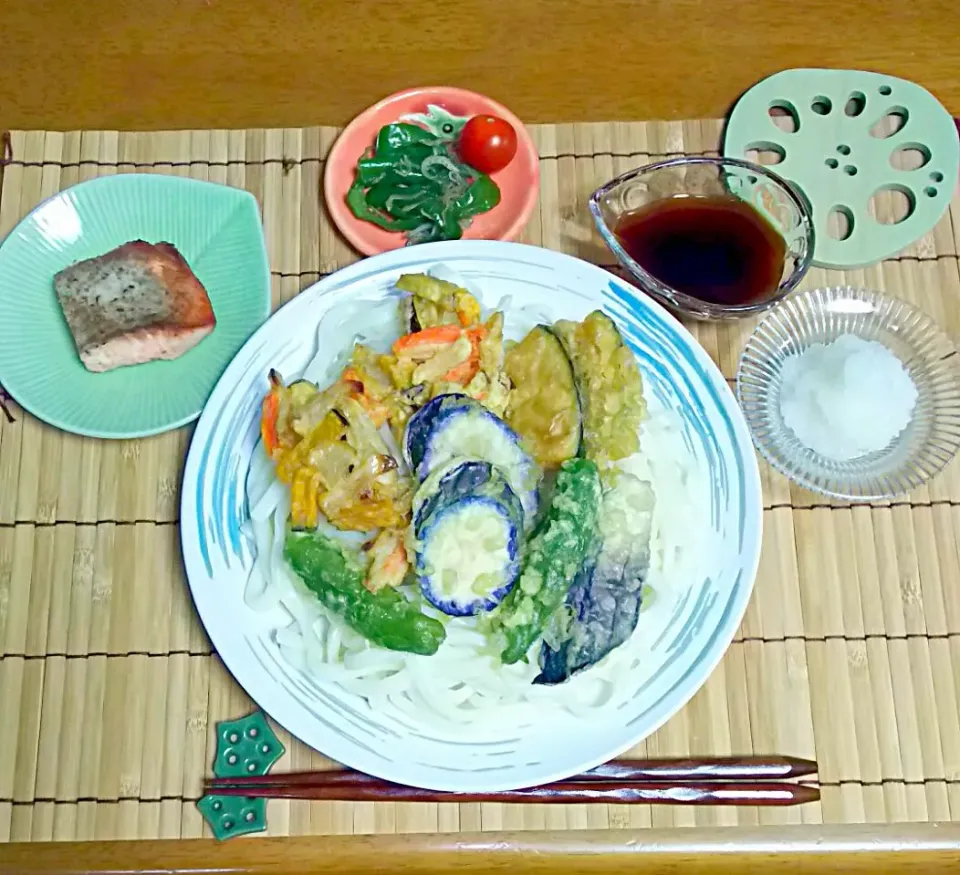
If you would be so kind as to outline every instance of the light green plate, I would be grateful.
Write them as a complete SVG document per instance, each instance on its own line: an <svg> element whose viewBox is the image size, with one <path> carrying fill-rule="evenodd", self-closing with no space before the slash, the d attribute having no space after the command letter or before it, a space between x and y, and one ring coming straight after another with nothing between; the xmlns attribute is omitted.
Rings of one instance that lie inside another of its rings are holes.
<svg viewBox="0 0 960 875"><path fill-rule="evenodd" d="M123 174L83 182L46 200L14 229L0 247L0 384L31 414L65 430L94 437L127 438L147 436L189 423L199 414L223 370L250 335L261 325L270 311L270 276L257 200L247 192L216 184L165 175ZM216 320L215 330L193 349L174 361L157 361L96 374L82 366L53 289L53 274L74 262L105 253L123 243L135 239L170 242L179 249L208 292Z"/></svg>
<svg viewBox="0 0 960 875"><path fill-rule="evenodd" d="M779 72L755 85L740 98L729 117L724 136L724 156L743 158L751 150L772 152L782 160L770 169L799 186L811 205L815 229L814 264L841 269L865 265L892 256L928 232L946 212L957 182L960 146L952 117L930 92L916 84L893 76L856 70L796 69ZM772 112L793 118L790 132L775 124ZM842 237L830 223L834 212L846 219ZM898 216L891 206L895 195L907 206ZM870 201L876 197L878 219L871 213Z"/></svg>

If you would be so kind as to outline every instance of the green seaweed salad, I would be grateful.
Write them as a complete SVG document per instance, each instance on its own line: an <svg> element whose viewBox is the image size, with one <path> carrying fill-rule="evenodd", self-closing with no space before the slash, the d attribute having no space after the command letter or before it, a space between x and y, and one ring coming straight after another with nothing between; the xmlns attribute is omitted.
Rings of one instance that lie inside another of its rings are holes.
<svg viewBox="0 0 960 875"><path fill-rule="evenodd" d="M500 201L500 189L489 176L464 163L457 157L454 136L398 121L380 129L374 146L358 161L355 180L347 194L346 201L354 215L389 231L405 233L408 244L459 239L473 217L493 209Z"/></svg>

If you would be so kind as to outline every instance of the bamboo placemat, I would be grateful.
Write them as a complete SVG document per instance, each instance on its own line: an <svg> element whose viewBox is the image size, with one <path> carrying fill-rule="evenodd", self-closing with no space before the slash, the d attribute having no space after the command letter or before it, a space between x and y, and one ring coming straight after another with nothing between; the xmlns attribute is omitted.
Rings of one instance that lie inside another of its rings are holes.
<svg viewBox="0 0 960 875"><path fill-rule="evenodd" d="M851 508L805 492L764 468L764 551L754 596L736 640L704 688L678 715L636 750L637 755L779 753L818 758L821 767L822 803L787 809L466 804L268 803L269 835L499 830L960 820L960 463L903 501ZM15 425L0 420L0 840L189 837L208 834L194 804L212 758L214 725L254 707L212 652L189 598L178 551L177 488L190 429L140 441L108 442L66 435L19 412ZM338 133L334 128L235 131L15 133L0 196L0 238L43 198L83 179L123 172L172 173L246 188L262 206L276 305L357 257L331 227L318 196L324 156ZM612 175L660 156L716 150L720 121L542 125L532 130L542 157L540 203L522 239L607 265L611 262L584 209L588 193ZM900 257L851 273L811 270L806 286L847 283L887 290L931 312L955 337L960 330L960 199L949 216ZM732 326L690 325L729 379L751 321ZM326 760L280 732L289 751L276 770L320 767Z"/></svg>

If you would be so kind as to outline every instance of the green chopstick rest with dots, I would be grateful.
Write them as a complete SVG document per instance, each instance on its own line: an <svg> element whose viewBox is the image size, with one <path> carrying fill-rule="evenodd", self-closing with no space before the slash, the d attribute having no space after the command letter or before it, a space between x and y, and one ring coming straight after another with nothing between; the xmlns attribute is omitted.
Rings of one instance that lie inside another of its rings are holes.
<svg viewBox="0 0 960 875"><path fill-rule="evenodd" d="M243 718L218 723L216 752L213 764L213 773L217 778L234 777L245 775L264 775L283 754L285 749L267 722L263 713L258 710ZM260 832L266 829L266 799L207 794L197 802L197 807L210 826L216 838L222 840L249 833Z"/></svg>
<svg viewBox="0 0 960 875"><path fill-rule="evenodd" d="M723 155L743 159L750 151L766 152L779 161L768 168L793 183L805 195L813 214L815 242L813 260L817 266L842 269L868 265L892 256L932 230L949 206L960 172L960 140L952 117L929 91L910 81L882 74L853 70L795 69L773 74L748 90L735 104L724 132ZM895 209L895 199L903 204L903 210Z"/></svg>

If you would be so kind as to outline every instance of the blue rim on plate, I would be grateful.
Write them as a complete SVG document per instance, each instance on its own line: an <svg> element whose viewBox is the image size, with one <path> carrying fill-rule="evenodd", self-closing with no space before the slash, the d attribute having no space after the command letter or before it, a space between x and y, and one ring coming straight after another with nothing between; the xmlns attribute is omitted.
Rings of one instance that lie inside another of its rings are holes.
<svg viewBox="0 0 960 875"><path fill-rule="evenodd" d="M564 778L621 754L663 724L700 688L726 651L747 606L759 562L762 516L759 472L746 425L723 375L682 325L651 299L639 296L599 267L546 249L490 240L417 245L369 259L331 275L286 304L243 348L220 379L197 426L186 464L181 507L181 533L185 567L195 604L217 653L255 702L296 737L339 762L387 780L440 790L479 792L530 786ZM674 601L662 600L668 614L649 642L653 661L624 677L624 707L606 712L604 721L532 727L504 727L498 738L439 737L433 730L404 724L372 709L365 699L284 662L269 624L244 601L245 582L255 557L244 529L250 515L245 493L250 459L259 437L258 416L270 367L293 379L314 354L316 325L330 309L366 306L394 295L393 284L401 273L423 271L439 263L452 267L484 292L484 303L495 304L505 294L553 307L550 317L581 318L599 305L614 319L638 357L648 392L683 415L683 438L709 464L709 524L719 549L706 552L711 563L702 580L691 580Z"/></svg>

